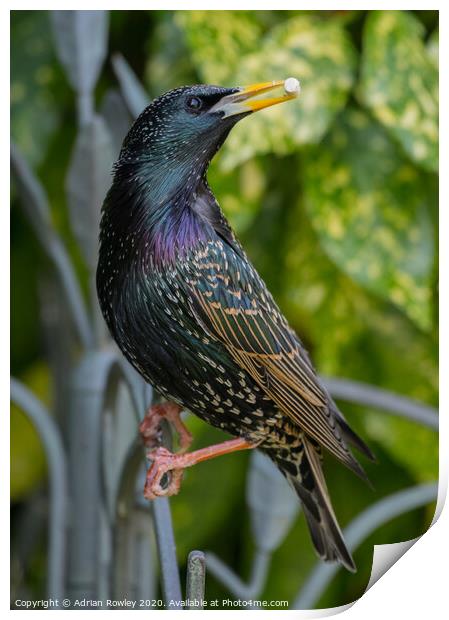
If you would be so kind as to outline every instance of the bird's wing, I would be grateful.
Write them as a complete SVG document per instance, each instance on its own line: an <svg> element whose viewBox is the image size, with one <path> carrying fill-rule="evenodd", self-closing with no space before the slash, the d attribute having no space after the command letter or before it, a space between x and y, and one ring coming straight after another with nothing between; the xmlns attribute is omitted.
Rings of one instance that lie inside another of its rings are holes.
<svg viewBox="0 0 449 620"><path fill-rule="evenodd" d="M321 385L302 345L281 313L260 277L246 258L238 255L220 241L211 242L199 249L189 261L189 272L184 280L188 287L193 311L210 335L223 343L236 363L248 372L264 391L293 422L356 472L361 475L361 468L346 446L334 413L329 405L329 396Z"/></svg>

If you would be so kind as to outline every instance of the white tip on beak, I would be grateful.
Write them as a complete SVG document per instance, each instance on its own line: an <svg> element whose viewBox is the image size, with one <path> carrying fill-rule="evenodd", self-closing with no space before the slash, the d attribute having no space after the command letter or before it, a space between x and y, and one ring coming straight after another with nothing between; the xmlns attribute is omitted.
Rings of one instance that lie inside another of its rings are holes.
<svg viewBox="0 0 449 620"><path fill-rule="evenodd" d="M286 93L291 94L295 93L299 94L301 88L299 80L293 77L288 77L284 82L284 89Z"/></svg>
<svg viewBox="0 0 449 620"><path fill-rule="evenodd" d="M243 114L257 111L295 98L299 95L300 89L300 83L296 78L290 77L284 80L253 84L247 87L242 88L237 92L227 96L222 99L211 108L210 113L219 112L223 113L223 118L239 114ZM267 93L277 90L278 89L283 89L283 94L275 97L265 97Z"/></svg>

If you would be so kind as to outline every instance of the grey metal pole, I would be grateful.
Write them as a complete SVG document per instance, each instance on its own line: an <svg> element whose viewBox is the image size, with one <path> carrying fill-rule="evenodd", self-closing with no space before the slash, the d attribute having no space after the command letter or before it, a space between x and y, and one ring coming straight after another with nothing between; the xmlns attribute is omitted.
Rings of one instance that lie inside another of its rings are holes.
<svg viewBox="0 0 449 620"><path fill-rule="evenodd" d="M145 479L145 470L143 446L137 437L129 451L122 469L116 503L116 510L114 540L114 553L112 563L113 593L116 598L130 597L136 600L156 600L156 558L153 522L149 503L143 500L142 492Z"/></svg>
<svg viewBox="0 0 449 620"><path fill-rule="evenodd" d="M68 490L66 458L59 430L49 413L38 399L23 385L15 379L11 379L11 399L31 420L35 426L41 438L45 451L48 465L50 486L49 499L50 508L48 529L49 537L47 591L49 598L62 600L65 593L67 518Z"/></svg>
<svg viewBox="0 0 449 620"><path fill-rule="evenodd" d="M189 553L187 564L186 596L188 609L203 609L204 605L206 568L205 557L204 553L200 551L194 550Z"/></svg>
<svg viewBox="0 0 449 620"><path fill-rule="evenodd" d="M161 572L162 588L167 607L170 609L181 609L182 595L176 553L176 547L174 537L171 514L168 498L164 497L160 497L152 501L152 508L155 525L156 537Z"/></svg>
<svg viewBox="0 0 449 620"><path fill-rule="evenodd" d="M409 398L395 394L386 390L359 382L347 379L324 377L323 379L324 383L333 397L357 404L364 405L387 411L402 417L413 420L438 431L438 412L435 408L421 403Z"/></svg>
<svg viewBox="0 0 449 620"><path fill-rule="evenodd" d="M102 422L102 412L108 376L115 360L115 354L111 352L93 352L85 355L72 376L68 426L69 446L68 458L70 482L71 508L68 572L68 599L97 599L99 579L99 553L100 513L103 499L102 494L103 487L101 466Z"/></svg>
<svg viewBox="0 0 449 620"><path fill-rule="evenodd" d="M65 247L51 223L49 205L43 189L15 144L11 144L11 168L15 178L20 198L20 203L38 238L43 249L52 261L67 301L67 305L74 323L80 341L86 349L94 345L93 333L79 284Z"/></svg>

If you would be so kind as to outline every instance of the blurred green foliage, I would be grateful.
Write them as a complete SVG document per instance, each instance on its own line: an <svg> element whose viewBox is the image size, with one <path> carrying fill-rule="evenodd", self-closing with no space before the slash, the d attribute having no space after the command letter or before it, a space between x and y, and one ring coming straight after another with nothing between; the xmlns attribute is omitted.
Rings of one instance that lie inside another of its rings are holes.
<svg viewBox="0 0 449 620"><path fill-rule="evenodd" d="M39 483L46 471L45 454L38 434L32 423L14 403L11 407L11 421L10 425L12 468L11 486L10 491L12 501L18 501L26 498L30 491L35 485ZM23 376L23 380L40 400L44 402L48 401L49 393L49 376L48 369L42 361L31 366Z"/></svg>
<svg viewBox="0 0 449 620"><path fill-rule="evenodd" d="M209 183L251 257L295 329L307 345L320 372L362 380L436 405L437 401L437 238L438 20L437 11L152 11L148 12L116 11L111 13L110 52L120 51L144 82L152 97L183 83L206 82L235 85L295 76L301 80L302 92L299 100L267 110L237 125L209 172ZM49 195L55 223L69 248L85 289L87 271L70 227L64 188L75 135L76 115L70 89L55 58L47 11L20 11L12 16L12 134L35 168ZM183 491L172 503L180 563L191 548L212 549L244 576L252 551L244 508L244 474L248 456L241 454L215 461L186 474ZM354 406L343 407L349 419L373 447L381 464L367 468L376 489L375 494L340 468L328 467L330 489L343 525L376 498L412 484L437 478L437 439L434 433L410 422ZM15 202L12 214L12 371L39 393L45 392L49 380L38 317L37 282L46 265ZM398 519L371 538L355 555L361 569L356 576L340 573L320 604L328 606L344 603L359 596L368 581L373 542L392 542L417 536L424 531L432 514L420 509ZM292 598L315 559L300 518L275 556L264 598ZM45 471L37 438L18 412L13 412L13 499L25 498ZM97 93L100 110L117 83L109 64L102 71ZM200 446L218 439L221 433L192 418L188 421ZM210 596L226 595L211 577L207 583Z"/></svg>
<svg viewBox="0 0 449 620"><path fill-rule="evenodd" d="M424 44L425 27L409 13L398 11L374 12L367 20L364 31L364 52L361 68L360 97L363 102L401 145L411 159L430 171L438 170L438 74L435 65L435 53L431 54Z"/></svg>

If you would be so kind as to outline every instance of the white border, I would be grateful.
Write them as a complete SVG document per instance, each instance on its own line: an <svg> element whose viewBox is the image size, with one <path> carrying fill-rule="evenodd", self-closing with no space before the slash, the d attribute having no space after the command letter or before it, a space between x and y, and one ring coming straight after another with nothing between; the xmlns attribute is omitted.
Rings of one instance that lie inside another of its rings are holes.
<svg viewBox="0 0 449 620"><path fill-rule="evenodd" d="M440 618L448 608L447 584L448 564L447 556L449 533L449 509L442 510L447 488L449 457L447 447L449 443L448 421L446 412L448 399L447 384L441 383L441 411L440 487L438 509L441 514L429 531L352 607L339 610L347 620L378 620L380 613L392 617L421 618L425 615L430 618ZM442 231L449 231L448 202L448 172L441 179L440 195L441 213L440 219L441 283L440 313L443 318L441 322L441 377L448 377L447 353L449 344L447 321L449 310L447 302L448 250ZM447 111L449 107L447 72L448 46L448 11L441 2L434 2L430 8L440 10L441 82L441 110L446 111L441 120L441 169L449 172ZM0 306L0 325L3 332L1 389L4 397L1 462L1 472L9 472L9 378L9 306L4 301ZM1 539L2 558L0 578L0 606L9 613L9 509L8 484L1 484ZM342 7L333 2L296 3L278 1L276 9L318 9L322 10L345 9L423 9L422 3L414 2L379 2L368 7L354 2L344 2ZM9 105L6 97L2 97L2 118L5 129L2 152L3 190L5 199L0 214L0 231L6 236L9 226L9 212L6 206L9 184L9 152L7 148L9 133ZM206 2L127 2L127 10L223 9L223 3L215 0ZM9 83L9 16L6 9L2 9L0 27L2 84ZM46 3L45 9L102 9L123 10L123 4L115 1L95 3L95 8L88 2L66 3L51 1ZM2 268L1 292L9 290L9 265L8 242L0 243L0 264ZM273 9L273 3L262 0L255 2L227 1L225 9ZM328 614L317 612L285 611L270 611L264 613L283 614L284 618L316 618ZM249 619L262 612L220 611L206 611L205 614L230 614L236 620L240 616ZM36 9L35 3L28 0L9 3L8 10ZM157 612L168 620L175 611ZM54 618L61 612L52 612ZM18 614L27 612L13 611Z"/></svg>

